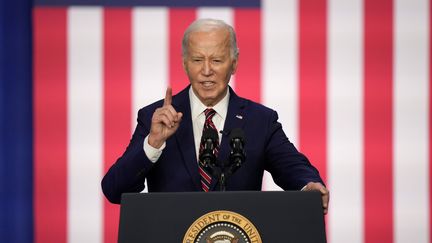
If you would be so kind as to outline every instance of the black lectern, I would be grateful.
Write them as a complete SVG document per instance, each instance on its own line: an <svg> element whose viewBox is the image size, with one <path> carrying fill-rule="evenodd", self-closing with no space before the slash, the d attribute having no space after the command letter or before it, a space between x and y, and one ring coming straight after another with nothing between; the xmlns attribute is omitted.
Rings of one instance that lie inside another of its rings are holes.
<svg viewBox="0 0 432 243"><path fill-rule="evenodd" d="M219 192L155 193L129 193L123 194L122 199L119 229L119 243L153 243L157 242L176 243L191 243L228 242L241 243L245 242L252 243L285 243L289 242L302 243L317 243L326 242L324 220L320 192L293 192Z"/></svg>

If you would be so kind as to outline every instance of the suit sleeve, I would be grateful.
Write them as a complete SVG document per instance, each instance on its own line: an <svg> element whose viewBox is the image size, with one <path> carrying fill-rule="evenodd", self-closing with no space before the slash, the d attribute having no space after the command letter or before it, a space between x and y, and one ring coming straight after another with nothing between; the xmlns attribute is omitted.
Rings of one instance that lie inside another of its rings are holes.
<svg viewBox="0 0 432 243"><path fill-rule="evenodd" d="M265 169L271 173L276 184L285 190L299 190L305 186L309 182L319 182L324 184L317 169L310 163L306 156L299 152L289 140L283 131L282 126L278 121L278 116L276 112L272 111L269 122L265 152L265 160L266 162Z"/></svg>
<svg viewBox="0 0 432 243"><path fill-rule="evenodd" d="M149 132L150 125L148 117L152 115L147 114L146 110L141 109L138 114L138 123L131 140L125 152L110 168L102 180L102 189L104 194L109 201L113 203L120 203L121 199L121 194L127 192L141 192L144 188L144 182L147 175L154 163L151 162L147 157L143 149L143 143L145 138Z"/></svg>

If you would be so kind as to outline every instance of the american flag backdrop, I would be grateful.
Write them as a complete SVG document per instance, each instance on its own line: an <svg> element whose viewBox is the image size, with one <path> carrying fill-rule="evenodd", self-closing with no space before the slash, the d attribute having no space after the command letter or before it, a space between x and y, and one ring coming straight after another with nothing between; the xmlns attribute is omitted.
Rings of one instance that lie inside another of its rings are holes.
<svg viewBox="0 0 432 243"><path fill-rule="evenodd" d="M380 242L419 243L431 242L432 148L431 110L432 104L431 52L432 0L199 0L109 0L36 0L33 15L34 79L33 83L34 139L34 238L37 243L79 242L104 243L116 242L119 212L119 206L108 203L101 192L100 181L106 171L124 151L135 127L138 109L164 97L166 86L171 85L175 94L188 84L181 62L181 40L184 30L194 19L207 17L221 19L232 25L237 32L240 55L238 71L230 83L239 95L264 104L278 111L282 125L288 137L317 166L331 193L329 213L326 217L328 241L332 243L376 243ZM280 190L272 181L271 176L265 175L263 190Z"/></svg>

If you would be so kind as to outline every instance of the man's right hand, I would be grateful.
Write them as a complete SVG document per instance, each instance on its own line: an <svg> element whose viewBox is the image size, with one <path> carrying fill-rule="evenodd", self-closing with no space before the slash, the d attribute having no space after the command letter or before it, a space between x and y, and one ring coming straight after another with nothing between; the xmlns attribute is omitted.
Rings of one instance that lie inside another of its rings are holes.
<svg viewBox="0 0 432 243"><path fill-rule="evenodd" d="M183 115L181 112L177 112L171 104L172 102L172 91L171 87L167 87L166 94L163 106L159 108L157 108L153 114L152 119L150 133L148 139L148 144L155 148L160 148L168 138L174 134L178 128L180 124Z"/></svg>

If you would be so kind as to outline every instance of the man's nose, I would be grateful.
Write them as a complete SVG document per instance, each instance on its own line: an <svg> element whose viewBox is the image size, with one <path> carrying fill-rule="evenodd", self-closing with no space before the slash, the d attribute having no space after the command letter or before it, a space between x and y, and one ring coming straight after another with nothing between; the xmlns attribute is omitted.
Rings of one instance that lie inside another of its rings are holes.
<svg viewBox="0 0 432 243"><path fill-rule="evenodd" d="M206 76L210 76L212 73L213 72L211 63L209 62L211 61L204 61L203 63L202 74Z"/></svg>

